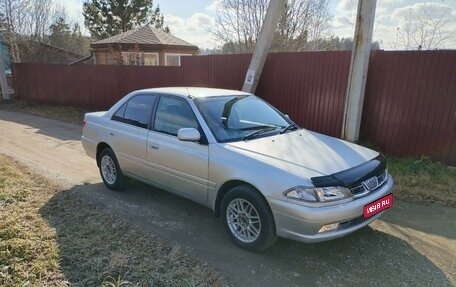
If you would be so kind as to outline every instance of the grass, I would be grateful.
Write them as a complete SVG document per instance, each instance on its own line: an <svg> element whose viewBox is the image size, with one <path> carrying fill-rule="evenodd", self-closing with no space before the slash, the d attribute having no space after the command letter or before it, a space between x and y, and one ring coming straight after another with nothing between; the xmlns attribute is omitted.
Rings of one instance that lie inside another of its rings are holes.
<svg viewBox="0 0 456 287"><path fill-rule="evenodd" d="M206 265L200 263L188 255L177 245L171 245L154 235L131 225L120 217L112 214L80 196L77 188L65 191L42 177L35 175L9 158L0 155L0 286L99 286L222 286L226 284L216 272Z"/></svg>
<svg viewBox="0 0 456 287"><path fill-rule="evenodd" d="M23 286L28 284L34 286L57 286L66 279L59 269L58 247L55 241L55 233L45 220L39 215L38 210L52 194L52 190L46 189L47 183L44 179L37 177L22 169L10 160L4 157L0 157L0 286Z"/></svg>
<svg viewBox="0 0 456 287"><path fill-rule="evenodd" d="M456 207L456 168L449 167L439 162L433 161L426 157L419 159L408 158L402 159L391 157L387 157L388 167L389 171L392 175L395 181L395 185L394 189L395 197L402 200L418 202L436 202L448 206Z"/></svg>
<svg viewBox="0 0 456 287"><path fill-rule="evenodd" d="M20 101L14 100L8 101L0 100L0 110L3 110L15 112L20 112L50 118L67 122L79 125L82 123L84 115L87 111L82 109L72 107L62 106L45 105L32 103L25 101Z"/></svg>

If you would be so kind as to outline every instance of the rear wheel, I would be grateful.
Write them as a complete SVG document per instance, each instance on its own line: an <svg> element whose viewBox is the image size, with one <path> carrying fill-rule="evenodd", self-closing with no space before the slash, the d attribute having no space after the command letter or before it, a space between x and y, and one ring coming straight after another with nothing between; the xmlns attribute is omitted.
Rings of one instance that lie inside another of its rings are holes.
<svg viewBox="0 0 456 287"><path fill-rule="evenodd" d="M241 185L230 190L225 196L222 201L221 212L221 217L225 227L229 235L236 245L247 250L257 252L264 250L272 245L277 239L274 220L272 213L267 202L261 194L253 188L247 185Z"/></svg>
<svg viewBox="0 0 456 287"><path fill-rule="evenodd" d="M116 156L111 148L104 148L100 153L98 157L100 174L104 183L109 189L114 190L121 190L125 188L125 179L119 166Z"/></svg>

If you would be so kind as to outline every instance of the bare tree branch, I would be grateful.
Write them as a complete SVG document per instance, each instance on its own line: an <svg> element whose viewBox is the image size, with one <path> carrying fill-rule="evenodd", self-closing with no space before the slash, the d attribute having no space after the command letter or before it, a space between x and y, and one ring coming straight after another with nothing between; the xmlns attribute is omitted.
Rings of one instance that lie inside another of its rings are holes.
<svg viewBox="0 0 456 287"><path fill-rule="evenodd" d="M411 7L407 16L405 16L401 24L397 29L397 40L393 47L396 48L402 48L407 50L414 49L439 49L444 47L445 41L456 35L456 31L446 29L448 24L451 20L451 9L442 9L445 7L440 5L440 10L431 11L432 7L430 2L421 10L414 11Z"/></svg>
<svg viewBox="0 0 456 287"><path fill-rule="evenodd" d="M328 6L328 0L288 0L279 22L271 48L272 51L298 51L311 48L310 42L317 43L314 40L321 38L328 28L331 18ZM214 33L214 37L225 45L227 52L235 53L252 52L260 32L261 28L267 9L269 0L221 0L221 5L217 12L216 21L216 28Z"/></svg>

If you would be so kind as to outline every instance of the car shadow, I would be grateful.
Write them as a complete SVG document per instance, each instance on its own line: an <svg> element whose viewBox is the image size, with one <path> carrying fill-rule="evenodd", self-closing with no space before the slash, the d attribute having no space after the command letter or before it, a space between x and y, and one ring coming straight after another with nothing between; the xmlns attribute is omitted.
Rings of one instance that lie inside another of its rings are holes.
<svg viewBox="0 0 456 287"><path fill-rule="evenodd" d="M93 240L90 235L82 234L79 228L81 221L88 220L76 212L72 213L65 209L66 203L78 200L94 204L112 217L122 219L142 230L144 239L154 234L170 242L171 245L178 244L201 261L216 268L230 283L240 286L435 286L453 286L445 274L430 260L418 252L407 242L391 235L368 227L348 236L332 241L314 244L304 244L280 238L273 247L261 253L251 253L236 247L230 240L221 223L209 209L164 191L133 181L127 190L122 192L113 192L106 189L101 183L81 185L56 194L41 210L42 215L56 231L60 254L60 265L69 283L78 283L86 272L91 272L89 266L71 258L77 257L84 242ZM108 244L101 240L84 252L101 252L99 246ZM109 258L111 251L102 251L108 254L93 254L99 257ZM107 230L116 227L110 221L104 225ZM103 261L97 264L110 264ZM129 251L129 245L124 249Z"/></svg>
<svg viewBox="0 0 456 287"><path fill-rule="evenodd" d="M383 221L406 228L416 230L430 234L432 234L454 240L456 239L456 208L452 207L447 207L434 203L425 202L421 203L412 202L396 201L392 209L382 217Z"/></svg>
<svg viewBox="0 0 456 287"><path fill-rule="evenodd" d="M65 141L79 141L82 133L82 126L77 125L52 119L28 114L17 112L0 111L0 120L12 122L19 124L37 129L36 133Z"/></svg>

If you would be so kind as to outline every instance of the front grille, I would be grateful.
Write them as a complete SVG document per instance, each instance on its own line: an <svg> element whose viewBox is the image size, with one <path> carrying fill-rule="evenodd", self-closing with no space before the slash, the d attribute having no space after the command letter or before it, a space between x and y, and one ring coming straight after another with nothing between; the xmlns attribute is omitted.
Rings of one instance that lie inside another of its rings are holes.
<svg viewBox="0 0 456 287"><path fill-rule="evenodd" d="M369 179L349 189L354 196L356 197L360 197L376 190L379 188L387 181L388 177L388 173L386 169L385 170L375 177ZM372 181L376 182L376 184L372 185ZM366 183L370 180L369 184Z"/></svg>

